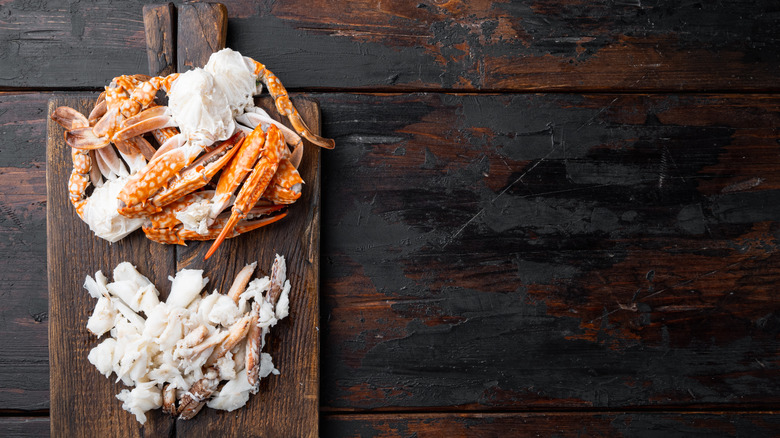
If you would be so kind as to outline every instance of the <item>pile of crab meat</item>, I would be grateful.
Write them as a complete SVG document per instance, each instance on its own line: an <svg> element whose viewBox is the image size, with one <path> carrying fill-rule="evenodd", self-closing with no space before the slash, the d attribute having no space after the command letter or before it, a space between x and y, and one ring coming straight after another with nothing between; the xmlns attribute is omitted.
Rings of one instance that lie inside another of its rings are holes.
<svg viewBox="0 0 780 438"><path fill-rule="evenodd" d="M111 283L99 270L94 277L87 276L84 286L97 301L94 311L87 323L87 329L97 337L108 336L89 352L88 359L106 378L115 373L117 380L132 388L122 390L117 396L125 410L133 414L141 424L145 423L147 411L162 407L164 411L181 419L191 419L205 405L214 409L232 411L245 405L251 393L257 393L260 378L280 373L274 366L270 355L262 352L266 335L273 326L288 315L290 283L286 279L285 259L277 254L270 276L250 280L256 267L254 262L241 270L227 294L203 292L208 282L200 270L181 270L173 277L171 291L166 301L160 301L156 286L126 261L116 265Z"/></svg>

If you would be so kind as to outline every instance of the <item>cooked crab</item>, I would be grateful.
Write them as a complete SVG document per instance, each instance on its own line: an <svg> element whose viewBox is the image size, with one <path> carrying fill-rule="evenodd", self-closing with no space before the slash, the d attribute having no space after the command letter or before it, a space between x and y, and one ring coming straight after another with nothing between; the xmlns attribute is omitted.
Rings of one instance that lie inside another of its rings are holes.
<svg viewBox="0 0 780 438"><path fill-rule="evenodd" d="M183 244L187 240L216 240L205 257L211 256L223 240L274 222L284 217L284 207L298 200L304 182L297 170L303 154L303 138L320 147L334 148L334 141L314 135L304 123L277 77L262 64L229 49L213 53L205 67L164 77L122 76L115 78L102 94L88 117L69 107L58 107L50 117L65 128L65 141L71 147L74 166L68 185L69 197L79 215L98 236L113 242L142 227L149 238L158 242ZM280 114L287 117L294 129L288 128L254 105L253 96L260 93L263 83L267 87ZM160 89L167 94L168 104L164 106L155 100ZM214 187L207 187L219 175ZM230 213L222 212L232 205Z"/></svg>

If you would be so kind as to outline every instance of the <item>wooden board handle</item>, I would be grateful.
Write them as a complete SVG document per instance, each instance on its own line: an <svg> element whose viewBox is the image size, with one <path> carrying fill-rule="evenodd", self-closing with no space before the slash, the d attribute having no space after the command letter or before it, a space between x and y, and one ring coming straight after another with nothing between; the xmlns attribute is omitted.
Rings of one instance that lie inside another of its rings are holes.
<svg viewBox="0 0 780 438"><path fill-rule="evenodd" d="M145 30L149 71L150 76L165 76L175 72L177 67L175 50L176 42L175 26L176 22L176 8L171 2L166 4L148 5L143 6L143 18Z"/></svg>
<svg viewBox="0 0 780 438"><path fill-rule="evenodd" d="M212 53L225 48L227 28L227 8L221 3L192 3L180 5L178 9L177 52L177 62L178 72L183 72L198 67L203 67Z"/></svg>
<svg viewBox="0 0 780 438"><path fill-rule="evenodd" d="M177 72L183 72L198 67L203 67L212 53L225 48L227 29L227 8L222 3L192 3L176 6L172 3L144 5L143 12L149 70L151 76L162 76Z"/></svg>

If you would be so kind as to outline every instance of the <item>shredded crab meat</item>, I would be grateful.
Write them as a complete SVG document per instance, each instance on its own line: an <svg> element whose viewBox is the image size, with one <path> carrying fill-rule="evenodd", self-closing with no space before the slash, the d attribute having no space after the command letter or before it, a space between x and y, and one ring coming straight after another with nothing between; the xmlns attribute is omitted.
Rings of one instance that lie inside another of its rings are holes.
<svg viewBox="0 0 780 438"><path fill-rule="evenodd" d="M166 301L159 301L159 292L152 282L127 262L120 263L114 270L111 282L99 271L85 279L84 287L92 297L97 299L94 311L87 323L87 329L97 337L107 336L89 352L88 359L100 374L110 378L113 373L116 380L129 387L116 394L123 408L134 415L142 425L149 410L163 407L165 411L184 419L191 418L205 405L213 409L232 411L243 406L258 389L257 379L278 373L269 354L260 352L256 360L245 353L249 345L257 345L261 351L269 329L288 314L290 286L287 280L284 257L276 256L272 277L250 279L256 263L251 264L242 269L229 291L203 292L208 282L200 270L180 270L171 280L171 290ZM280 296L274 298L272 292L275 284L283 284Z"/></svg>
<svg viewBox="0 0 780 438"><path fill-rule="evenodd" d="M128 218L117 213L117 196L130 177L122 177L108 180L100 187L95 189L87 200L83 213L83 219L97 236L113 243L123 238L141 227L146 219L140 218Z"/></svg>

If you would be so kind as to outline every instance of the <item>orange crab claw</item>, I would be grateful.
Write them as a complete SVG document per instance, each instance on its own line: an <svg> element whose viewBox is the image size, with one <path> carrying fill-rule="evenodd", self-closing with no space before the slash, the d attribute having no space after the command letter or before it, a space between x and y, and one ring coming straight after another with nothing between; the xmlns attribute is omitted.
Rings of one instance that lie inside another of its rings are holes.
<svg viewBox="0 0 780 438"><path fill-rule="evenodd" d="M299 173L289 159L283 159L280 163L278 168L268 187L263 194L263 198L268 200L276 204L293 204L302 194L301 189L304 182Z"/></svg>
<svg viewBox="0 0 780 438"><path fill-rule="evenodd" d="M175 149L152 160L140 171L133 175L117 196L120 202L119 213L124 215L123 211L130 211L138 204L142 203L162 189L167 182L183 168L190 164L203 149L196 146L187 146Z"/></svg>
<svg viewBox="0 0 780 438"><path fill-rule="evenodd" d="M166 205L180 197L204 186L228 163L239 148L244 136L242 132L239 131L212 151L199 158L190 166L182 171L179 178L168 185L168 187L156 195L153 200L154 204L161 207Z"/></svg>
<svg viewBox="0 0 780 438"><path fill-rule="evenodd" d="M249 211L257 202L269 184L277 170L280 161L285 157L287 150L284 138L279 129L271 124L266 135L266 146L263 154L240 190L234 203L230 218L206 255L204 260L209 258L221 244L225 237L230 234L240 219L246 217Z"/></svg>
<svg viewBox="0 0 780 438"><path fill-rule="evenodd" d="M212 226L216 228L219 225L225 224L215 242L209 250L204 258L205 261L213 254L225 238L231 238L258 228L272 224L282 219L287 216L287 211L280 214L266 218L244 222L237 220L229 229L231 220L233 220L233 215L226 223L219 220ZM181 238L188 240L210 240L215 237L210 234L206 236L201 236L196 233L182 231ZM224 231L230 229L229 233Z"/></svg>
<svg viewBox="0 0 780 438"><path fill-rule="evenodd" d="M297 133L311 142L326 149L332 149L336 146L334 140L321 137L311 132L290 100L286 90L277 77L262 64L253 60L255 66L254 73L258 76L258 80L262 81L266 86L273 99L280 114L287 116L290 122Z"/></svg>

